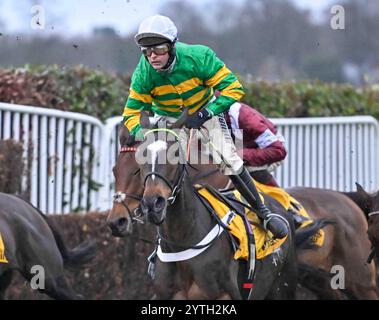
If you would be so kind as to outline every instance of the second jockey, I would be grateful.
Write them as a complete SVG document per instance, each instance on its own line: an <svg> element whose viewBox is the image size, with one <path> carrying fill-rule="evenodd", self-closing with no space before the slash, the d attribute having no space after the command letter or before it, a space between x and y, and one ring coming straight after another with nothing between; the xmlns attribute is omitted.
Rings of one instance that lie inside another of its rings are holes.
<svg viewBox="0 0 379 320"><path fill-rule="evenodd" d="M281 165L287 154L283 136L277 130L276 126L268 119L256 110L246 104L237 102L233 104L225 114L226 121L232 133L234 140L243 140L238 144L243 147L236 151L244 161L245 165L252 176L255 180L263 184L272 186L279 187L271 172Z"/></svg>

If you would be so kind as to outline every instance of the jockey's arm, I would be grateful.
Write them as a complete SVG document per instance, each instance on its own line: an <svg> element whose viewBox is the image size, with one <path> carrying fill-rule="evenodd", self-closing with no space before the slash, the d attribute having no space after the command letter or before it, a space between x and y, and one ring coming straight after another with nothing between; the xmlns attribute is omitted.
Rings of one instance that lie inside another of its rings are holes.
<svg viewBox="0 0 379 320"><path fill-rule="evenodd" d="M140 131L141 127L140 124L140 120L141 110L151 110L151 106L153 99L147 86L147 85L141 76L141 72L138 66L133 74L129 91L129 95L123 112L123 122L124 124L132 135L137 135Z"/></svg>
<svg viewBox="0 0 379 320"><path fill-rule="evenodd" d="M285 147L276 134L276 130L267 118L249 106L242 104L239 110L238 118L239 128L243 130L243 137L244 141L249 142L249 140L254 140L254 147L244 148L239 150L239 154L244 161L248 163L249 166L261 166L268 165L285 159L287 153Z"/></svg>
<svg viewBox="0 0 379 320"><path fill-rule="evenodd" d="M220 92L219 97L206 108L214 115L217 115L228 110L232 104L238 101L243 97L245 93L242 85L237 78L216 55L209 47L206 52L204 60L202 64L202 70L200 70L202 79L206 85Z"/></svg>
<svg viewBox="0 0 379 320"><path fill-rule="evenodd" d="M276 162L281 161L285 159L287 153L285 148L280 141L275 141L270 145L262 149L258 148L245 148L238 150L238 153L245 162L250 166L260 166L269 165Z"/></svg>

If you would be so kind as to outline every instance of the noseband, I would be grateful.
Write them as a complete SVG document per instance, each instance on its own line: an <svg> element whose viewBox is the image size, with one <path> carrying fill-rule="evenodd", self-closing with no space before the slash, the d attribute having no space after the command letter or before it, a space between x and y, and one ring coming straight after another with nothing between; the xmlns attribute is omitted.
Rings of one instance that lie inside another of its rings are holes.
<svg viewBox="0 0 379 320"><path fill-rule="evenodd" d="M170 188L171 192L171 196L167 200L171 206L175 201L177 196L181 190L184 178L187 171L186 165L186 161L185 163L179 165L176 172L176 176L178 177L174 183L172 183L165 177L159 173L154 171L147 173L144 180L144 188L145 188L147 180L150 176L156 176L163 181ZM167 132L175 136L177 143L181 138L172 130L165 128L159 128L157 129L152 129L145 133L144 137L152 133L157 132ZM183 151L179 142L179 151L183 155Z"/></svg>

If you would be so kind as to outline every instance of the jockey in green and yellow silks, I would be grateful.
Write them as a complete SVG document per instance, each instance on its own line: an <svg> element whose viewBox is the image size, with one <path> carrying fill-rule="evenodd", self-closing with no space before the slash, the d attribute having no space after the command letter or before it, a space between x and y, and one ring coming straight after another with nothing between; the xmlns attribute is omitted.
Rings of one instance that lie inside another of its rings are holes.
<svg viewBox="0 0 379 320"><path fill-rule="evenodd" d="M133 74L130 89L130 93L123 114L123 122L133 136L137 136L141 133L140 114L142 109L150 111L159 116L170 118L177 118L182 114L183 110L188 109L190 116L186 119L185 127L191 129L205 128L209 135L209 140L213 148L222 151L222 157L228 164L214 153L213 158L224 174L228 175L237 189L252 206L258 208L258 215L263 221L264 226L273 233L274 237L283 238L288 234L288 226L281 218L274 214L261 202L251 176L244 166L243 160L238 156L223 115L229 108L243 97L244 93L243 87L236 77L216 55L210 48L202 45L191 45L183 43L177 41L177 28L168 17L157 15L145 19L141 24L135 39L143 54ZM216 98L214 94L216 89L221 94Z"/></svg>

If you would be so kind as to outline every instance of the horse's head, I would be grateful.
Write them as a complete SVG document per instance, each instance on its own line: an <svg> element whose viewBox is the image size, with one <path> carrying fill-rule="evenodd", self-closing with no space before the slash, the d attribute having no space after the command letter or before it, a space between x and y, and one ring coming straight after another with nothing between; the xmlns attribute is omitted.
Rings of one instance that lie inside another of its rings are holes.
<svg viewBox="0 0 379 320"><path fill-rule="evenodd" d="M108 225L112 231L112 236L122 237L132 232L132 219L138 209L139 204L139 200L143 192L143 187L140 180L139 173L139 168L135 158L135 151L136 147L131 135L126 127L122 126L119 133L121 149L116 164L113 168L113 172L115 179L115 188L116 192L114 198L113 205L108 215L107 222Z"/></svg>
<svg viewBox="0 0 379 320"><path fill-rule="evenodd" d="M372 243L373 247L375 248L377 257L379 257L379 192L374 193L372 194L368 193L364 190L362 186L356 183L357 188L357 192L363 201L363 205L362 206L366 215L368 219L368 234L369 238Z"/></svg>
<svg viewBox="0 0 379 320"><path fill-rule="evenodd" d="M144 190L143 197L140 203L140 208L143 214L146 215L148 221L154 224L158 225L165 221L167 206L174 201L176 196L179 191L185 172L185 166L184 153L181 149L178 133L174 129L180 126L182 120L180 119L172 125L165 122L158 123L158 128L153 128L150 126L143 125L145 132L145 140L140 146L135 158L139 164L141 171L141 181L144 186ZM143 119L147 115L141 115L141 123L147 123Z"/></svg>

